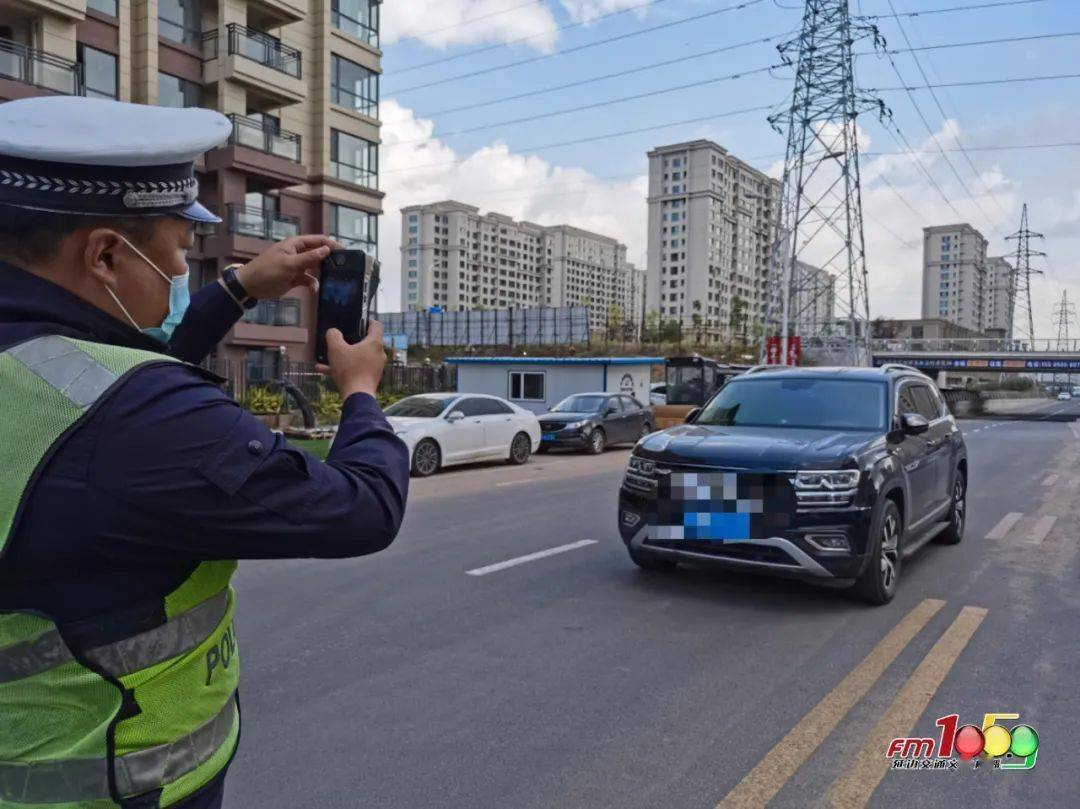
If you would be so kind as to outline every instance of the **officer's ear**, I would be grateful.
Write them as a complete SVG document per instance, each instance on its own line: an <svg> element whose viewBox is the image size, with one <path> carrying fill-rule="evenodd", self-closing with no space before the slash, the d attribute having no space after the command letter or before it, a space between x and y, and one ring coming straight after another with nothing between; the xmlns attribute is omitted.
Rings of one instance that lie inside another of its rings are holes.
<svg viewBox="0 0 1080 809"><path fill-rule="evenodd" d="M116 266L118 259L122 261L124 241L120 233L114 229L107 227L94 227L86 234L83 252L83 260L85 269L100 282L114 289L117 284L117 273Z"/></svg>

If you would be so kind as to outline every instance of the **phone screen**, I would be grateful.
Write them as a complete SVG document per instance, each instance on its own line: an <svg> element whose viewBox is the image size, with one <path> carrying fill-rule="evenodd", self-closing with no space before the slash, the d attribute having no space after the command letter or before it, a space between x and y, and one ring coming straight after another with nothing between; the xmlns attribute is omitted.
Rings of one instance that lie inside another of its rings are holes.
<svg viewBox="0 0 1080 809"><path fill-rule="evenodd" d="M331 328L339 329L348 343L354 344L365 336L367 320L374 314L374 303L378 284L379 264L360 250L333 251L322 263L317 318L316 360L325 364L327 360L325 333Z"/></svg>

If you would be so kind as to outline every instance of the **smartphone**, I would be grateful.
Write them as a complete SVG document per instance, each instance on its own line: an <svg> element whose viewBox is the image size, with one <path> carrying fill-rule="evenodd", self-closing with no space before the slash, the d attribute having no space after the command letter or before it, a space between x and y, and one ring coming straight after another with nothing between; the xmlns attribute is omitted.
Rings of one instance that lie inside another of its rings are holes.
<svg viewBox="0 0 1080 809"><path fill-rule="evenodd" d="M332 252L322 261L316 327L316 360L321 363L328 363L325 333L332 328L339 329L348 343L353 344L362 340L366 333L368 321L377 314L376 297L379 281L379 262L361 250L340 250Z"/></svg>

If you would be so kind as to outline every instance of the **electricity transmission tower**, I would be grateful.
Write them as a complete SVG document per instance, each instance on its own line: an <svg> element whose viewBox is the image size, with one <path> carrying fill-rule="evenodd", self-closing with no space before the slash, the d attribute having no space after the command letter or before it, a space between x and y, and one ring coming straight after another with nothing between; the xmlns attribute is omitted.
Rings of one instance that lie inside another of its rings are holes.
<svg viewBox="0 0 1080 809"><path fill-rule="evenodd" d="M840 333L826 338L825 354L839 354L843 361L857 366L869 362L869 311L856 123L859 113L873 109L885 117L888 113L883 101L857 92L853 77L852 44L859 39L872 36L876 45L884 44L875 26L851 22L848 0L806 0L800 35L778 46L783 62L796 67L795 86L788 109L769 117L771 126L787 138L780 207L766 290L765 337L774 332L780 335L782 363L786 363L788 338L792 324L806 321L805 313L791 310L816 307L821 289L801 288L808 277L815 284L812 274L797 272L798 260L820 267L836 275L835 296L838 313L847 323ZM766 345L763 339L762 362L766 359Z"/></svg>
<svg viewBox="0 0 1080 809"><path fill-rule="evenodd" d="M1060 302L1056 306L1053 313L1053 322L1057 329L1057 343L1056 347L1058 351L1071 351L1069 328L1071 323L1076 323L1076 309L1075 304L1070 303L1067 298L1067 291L1063 290ZM1066 383L1071 390L1071 373L1066 373ZM1058 382L1056 373L1053 381Z"/></svg>
<svg viewBox="0 0 1080 809"><path fill-rule="evenodd" d="M1043 274L1041 270L1031 268L1031 257L1045 257L1047 253L1031 249L1030 242L1032 238L1043 239L1043 234L1030 231L1028 224L1028 212L1026 202L1022 208L1021 224L1019 231L1007 237L1006 241L1017 241L1016 252L1009 255L1014 259L1009 288L1009 302L1008 337L1015 337L1014 329L1017 324L1017 314L1027 315L1027 337L1031 342L1031 347L1034 348L1034 324L1031 299L1031 275Z"/></svg>

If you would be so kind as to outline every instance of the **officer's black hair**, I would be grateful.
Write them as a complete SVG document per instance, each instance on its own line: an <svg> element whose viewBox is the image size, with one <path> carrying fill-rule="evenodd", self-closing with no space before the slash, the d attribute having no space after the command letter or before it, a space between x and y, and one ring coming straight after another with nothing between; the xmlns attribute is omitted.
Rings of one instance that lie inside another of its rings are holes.
<svg viewBox="0 0 1080 809"><path fill-rule="evenodd" d="M145 244L153 235L154 223L162 217L99 217L32 210L0 205L0 259L25 268L48 261L55 256L63 239L81 228L109 227L119 231L136 243Z"/></svg>

